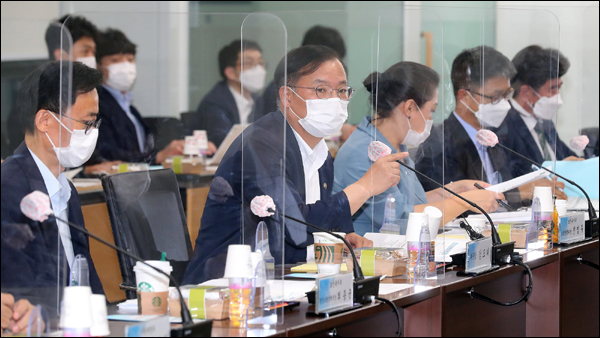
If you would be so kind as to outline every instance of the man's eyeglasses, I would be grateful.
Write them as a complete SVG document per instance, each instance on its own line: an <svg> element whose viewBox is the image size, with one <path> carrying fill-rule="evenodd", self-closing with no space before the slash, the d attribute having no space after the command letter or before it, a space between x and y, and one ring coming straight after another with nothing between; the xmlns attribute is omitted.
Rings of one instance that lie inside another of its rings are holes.
<svg viewBox="0 0 600 338"><path fill-rule="evenodd" d="M64 117L80 123L85 125L86 127L84 131L84 132L87 136L92 129L92 128L99 129L102 120L98 119L93 121L81 121L65 115L60 115L50 111L50 112L60 116L60 117Z"/></svg>
<svg viewBox="0 0 600 338"><path fill-rule="evenodd" d="M336 91L340 99L347 101L349 101L354 91L352 87L346 87L335 89L327 85L320 85L316 87L308 87L288 86L294 88L298 88L311 89L315 90L316 96L320 99L328 99L332 97L334 91Z"/></svg>
<svg viewBox="0 0 600 338"><path fill-rule="evenodd" d="M479 93L476 92L469 89L465 89L468 91L472 93L488 99L491 100L491 104L496 104L500 102L503 98L504 99L508 100L512 98L514 94L514 90L513 88L509 88L505 93L494 96L490 96Z"/></svg>

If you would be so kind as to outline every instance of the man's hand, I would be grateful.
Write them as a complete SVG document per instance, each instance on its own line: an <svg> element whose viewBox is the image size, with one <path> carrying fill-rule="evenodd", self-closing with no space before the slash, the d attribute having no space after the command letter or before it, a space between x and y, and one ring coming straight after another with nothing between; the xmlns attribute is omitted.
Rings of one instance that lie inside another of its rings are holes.
<svg viewBox="0 0 600 338"><path fill-rule="evenodd" d="M1 327L3 331L8 328L9 328L10 322L13 316L14 298L11 294L1 293Z"/></svg>
<svg viewBox="0 0 600 338"><path fill-rule="evenodd" d="M109 174L112 169L113 165L117 165L122 163L122 161L113 161L111 162L103 162L99 164L84 167L84 173L88 175L95 174Z"/></svg>
<svg viewBox="0 0 600 338"><path fill-rule="evenodd" d="M451 183L446 185L446 187L455 192L460 194L460 193L473 190L477 190L479 189L475 186L475 182L484 188L487 188L491 186L491 185L485 182L477 180L459 180L461 181L453 182Z"/></svg>
<svg viewBox="0 0 600 338"><path fill-rule="evenodd" d="M520 193L521 199L526 199L533 200L533 191L536 186L547 187L552 187L554 190L553 194L557 196L557 199L562 199L566 200L568 197L563 190L565 186L565 182L557 181L556 176L552 179L547 179L543 178L524 185L518 188Z"/></svg>
<svg viewBox="0 0 600 338"><path fill-rule="evenodd" d="M213 143L209 141L208 144L208 149L206 150L206 154L207 156L211 156L215 154L217 150L217 148L214 143Z"/></svg>
<svg viewBox="0 0 600 338"><path fill-rule="evenodd" d="M166 148L161 151L157 153L156 160L157 163L162 164L165 160L174 156L182 155L184 150L185 142L184 140L173 140Z"/></svg>
<svg viewBox="0 0 600 338"><path fill-rule="evenodd" d="M485 211L489 213L497 210L499 206L497 199L503 200L505 199L503 194L491 191L485 190L472 190L459 194L463 197L473 202L479 206ZM479 213L480 211L472 207L456 197L453 197L457 202L463 205L472 211Z"/></svg>
<svg viewBox="0 0 600 338"><path fill-rule="evenodd" d="M11 319L9 328L13 334L21 334L26 332L34 306L26 299L22 299L17 301L14 307L13 314ZM36 320L42 320L42 324L43 321L41 317ZM38 316L41 314L37 314Z"/></svg>
<svg viewBox="0 0 600 338"><path fill-rule="evenodd" d="M575 156L570 156L562 160L565 161L582 161L586 159Z"/></svg>
<svg viewBox="0 0 600 338"><path fill-rule="evenodd" d="M352 249L369 247L373 247L373 243L372 241L354 233L350 233L345 236L345 239L349 242L352 247Z"/></svg>

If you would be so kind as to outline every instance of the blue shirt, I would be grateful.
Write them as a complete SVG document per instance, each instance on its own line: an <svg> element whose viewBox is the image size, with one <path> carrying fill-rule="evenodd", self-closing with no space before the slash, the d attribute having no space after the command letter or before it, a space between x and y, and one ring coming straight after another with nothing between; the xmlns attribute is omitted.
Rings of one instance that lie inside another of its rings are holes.
<svg viewBox="0 0 600 338"><path fill-rule="evenodd" d="M109 87L105 85L103 86L115 99L126 114L133 124L136 130L137 137L139 148L141 153L144 153L144 146L146 137L144 127L132 113L130 108L132 101L133 95L131 92L127 92L124 94L119 91Z"/></svg>
<svg viewBox="0 0 600 338"><path fill-rule="evenodd" d="M389 194L393 195L395 199L396 216L397 222L400 226L400 233L404 235L409 214L414 211L414 206L427 203L425 192L419 181L414 173L405 168L401 167L401 180L399 184L376 196L371 197L353 216L353 223L355 231L358 235L363 235L367 232L379 232L383 224L386 200ZM395 147L371 124L371 117L364 117L362 122L343 145L337 153L334 165L334 183L333 192L337 193L359 180L367 171L373 163L368 156L368 146L374 139L384 143L392 149L392 153L396 153ZM405 163L414 168L414 163L410 158L406 158ZM402 152L406 151L406 146L400 145Z"/></svg>
<svg viewBox="0 0 600 338"><path fill-rule="evenodd" d="M487 183L494 185L500 183L499 172L494 170L490 157L487 152L487 146L484 146L479 143L476 138L477 130L465 121L455 112L453 112L454 115L458 120L466 131L477 150L485 171L487 179Z"/></svg>

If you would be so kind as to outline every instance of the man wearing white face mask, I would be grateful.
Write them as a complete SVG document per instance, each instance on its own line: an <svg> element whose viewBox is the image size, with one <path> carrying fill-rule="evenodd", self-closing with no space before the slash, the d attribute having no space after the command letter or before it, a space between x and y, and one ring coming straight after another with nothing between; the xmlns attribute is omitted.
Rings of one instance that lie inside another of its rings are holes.
<svg viewBox="0 0 600 338"><path fill-rule="evenodd" d="M500 140L503 144L525 156L539 163L548 160L578 160L575 153L558 137L553 121L562 102L560 95L560 89L562 85L562 78L568 70L570 65L569 60L556 49L544 49L536 45L527 47L519 52L512 61L517 71L512 80L516 95L510 100L511 109L497 133ZM510 156L511 166L514 175L520 176L531 171L531 165L517 156Z"/></svg>
<svg viewBox="0 0 600 338"><path fill-rule="evenodd" d="M338 193L333 194L333 161L323 138L339 131L347 117L346 105L353 91L348 85L344 67L337 53L325 46L303 46L287 53L287 64L282 60L275 70L275 82L279 90L279 110L266 115L247 128L228 150L215 175L203 215L194 253L186 271L183 283L198 283L217 276L222 277L227 249L230 244L239 244L241 238L246 243L253 243L256 233L256 225L262 219L268 228L270 251L277 264L290 264L306 261L307 247L313 243L313 229L288 219L283 226L280 216L284 208L286 214L332 231L344 232L352 247L370 247L372 242L354 233L351 216L371 197L399 183L400 176L398 160L407 157L406 153L392 154L375 162L364 176ZM260 219L251 212L250 202L258 195L268 195L273 198L278 214L273 217Z"/></svg>
<svg viewBox="0 0 600 338"><path fill-rule="evenodd" d="M52 219L42 222L33 221L24 216L20 209L20 203L24 196L34 191L41 191L49 196L54 213L60 217L83 227L84 221L77 191L61 172L66 168L80 166L90 157L94 149L100 124L98 118L98 96L96 88L101 82L101 72L78 63L72 63L72 102L60 102L60 98L67 98L61 92L60 85L61 67L59 62L52 62L28 75L21 86L18 101L19 117L26 136L24 141L10 158L2 163L1 203L2 231L2 290L12 293L16 298L24 298L57 309L55 288L68 286L68 271L77 255L83 255L87 260L89 268L89 281L93 292L103 294L103 289L90 255L88 239L78 231L71 230L67 224ZM10 228L15 225L29 232L29 236L21 238ZM67 83L70 62L66 60L63 64L63 83Z"/></svg>
<svg viewBox="0 0 600 338"><path fill-rule="evenodd" d="M103 82L102 87L99 91L99 112L104 124L100 132L96 152L87 165L96 164L100 162L121 161L126 162L163 163L167 158L182 154L184 144L183 140L174 140L163 150L156 149L154 143L154 137L138 111L132 104L133 96L131 90L137 78L136 57L136 46L121 31L114 29L108 29L99 36L96 56L99 69L103 74Z"/></svg>
<svg viewBox="0 0 600 338"><path fill-rule="evenodd" d="M218 59L219 63L219 70L222 80L215 85L205 96L199 104L193 125L188 128L193 129L206 130L209 141L217 147L221 144L234 124L246 124L255 122L256 112L262 111L261 104L258 100L258 95L263 88L265 81L266 71L261 49L256 42L248 40L235 40L219 51Z"/></svg>

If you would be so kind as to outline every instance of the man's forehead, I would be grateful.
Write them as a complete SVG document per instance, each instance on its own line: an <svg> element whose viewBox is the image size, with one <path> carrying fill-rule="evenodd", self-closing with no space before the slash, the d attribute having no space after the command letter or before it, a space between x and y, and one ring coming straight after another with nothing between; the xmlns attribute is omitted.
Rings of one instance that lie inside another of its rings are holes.
<svg viewBox="0 0 600 338"><path fill-rule="evenodd" d="M316 71L301 78L300 77L300 81L306 82L307 81L314 85L318 85L323 84L334 86L344 85L347 84L347 80L345 71L342 64L337 60L330 60L324 62L318 67Z"/></svg>

